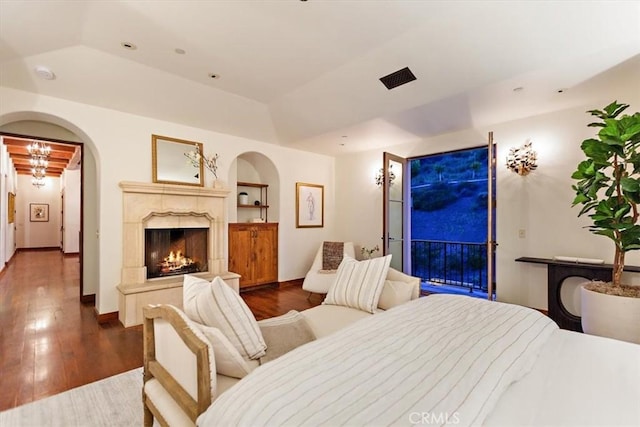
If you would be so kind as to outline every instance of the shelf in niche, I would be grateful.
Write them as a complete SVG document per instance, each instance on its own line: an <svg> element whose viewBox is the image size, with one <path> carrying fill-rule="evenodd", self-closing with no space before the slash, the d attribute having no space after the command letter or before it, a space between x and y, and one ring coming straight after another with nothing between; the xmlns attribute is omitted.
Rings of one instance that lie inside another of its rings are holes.
<svg viewBox="0 0 640 427"><path fill-rule="evenodd" d="M268 223L268 189L269 185L265 184L249 182L244 182L240 181L236 184L238 188L243 187L254 188L258 189L259 193L259 200L260 204L243 204L237 203L237 208L242 209L255 209L260 210L261 217L264 210L264 221Z"/></svg>

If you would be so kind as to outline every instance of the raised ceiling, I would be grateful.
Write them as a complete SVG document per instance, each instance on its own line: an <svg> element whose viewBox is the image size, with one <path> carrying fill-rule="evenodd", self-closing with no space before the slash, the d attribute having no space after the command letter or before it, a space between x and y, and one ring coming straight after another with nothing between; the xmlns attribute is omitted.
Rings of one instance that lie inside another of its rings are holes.
<svg viewBox="0 0 640 427"><path fill-rule="evenodd" d="M606 78L596 87L587 83L626 61L632 72L639 70L636 56L640 54L640 2L634 1L354 1L288 0L266 1L0 1L0 81L1 85L281 145L333 155L346 152L416 141L432 135L497 123L583 104L590 94L581 89L606 90ZM408 66L418 79L389 91L378 78ZM57 75L54 80L40 80L33 71L38 66L47 66ZM136 50L122 48L123 41L136 45Z"/></svg>

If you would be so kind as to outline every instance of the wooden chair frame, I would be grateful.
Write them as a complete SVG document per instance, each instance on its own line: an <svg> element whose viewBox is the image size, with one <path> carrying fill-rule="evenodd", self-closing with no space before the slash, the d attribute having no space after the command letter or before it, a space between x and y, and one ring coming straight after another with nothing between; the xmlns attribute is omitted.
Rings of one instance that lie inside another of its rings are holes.
<svg viewBox="0 0 640 427"><path fill-rule="evenodd" d="M170 305L143 306L143 321L144 383L155 378L194 423L199 415L210 406L212 401L211 378L209 359L209 344L203 341L194 334L185 321ZM156 359L154 320L161 318L170 324L184 343L196 356L198 374L197 379L198 397L196 401ZM142 396L144 411L144 426L152 427L154 416L163 427L169 425L158 409L147 396L143 386Z"/></svg>

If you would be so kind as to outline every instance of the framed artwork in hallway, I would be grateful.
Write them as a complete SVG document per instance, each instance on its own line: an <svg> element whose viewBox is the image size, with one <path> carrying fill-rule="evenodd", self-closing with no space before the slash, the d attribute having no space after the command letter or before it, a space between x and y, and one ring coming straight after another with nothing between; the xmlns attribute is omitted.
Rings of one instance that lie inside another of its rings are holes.
<svg viewBox="0 0 640 427"><path fill-rule="evenodd" d="M11 224L15 222L15 193L9 192L8 195L8 223Z"/></svg>
<svg viewBox="0 0 640 427"><path fill-rule="evenodd" d="M49 222L49 204L35 204L31 203L30 206L30 222Z"/></svg>

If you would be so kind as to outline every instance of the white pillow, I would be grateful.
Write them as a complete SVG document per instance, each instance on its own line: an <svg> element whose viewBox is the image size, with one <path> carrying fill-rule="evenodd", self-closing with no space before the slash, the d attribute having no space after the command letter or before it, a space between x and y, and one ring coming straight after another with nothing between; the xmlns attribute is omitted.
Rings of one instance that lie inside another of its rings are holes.
<svg viewBox="0 0 640 427"><path fill-rule="evenodd" d="M358 309L372 313L376 310L388 271L391 259L391 255L362 261L358 261L345 254L342 262L338 268L335 281L329 290L323 304L340 305Z"/></svg>
<svg viewBox="0 0 640 427"><path fill-rule="evenodd" d="M259 365L258 361L247 362L227 338L219 329L194 322L212 345L215 357L215 365L218 374L241 379L249 373Z"/></svg>
<svg viewBox="0 0 640 427"><path fill-rule="evenodd" d="M385 280L382 292L379 299L378 308L385 310L387 310L395 306L402 304L411 300L414 286L406 282L400 281Z"/></svg>
<svg viewBox="0 0 640 427"><path fill-rule="evenodd" d="M266 346L256 320L248 307L239 294L230 288L221 278L217 277L210 283L205 280L185 274L183 285L183 305L185 313L194 321L209 326L217 328L224 334L243 357L250 359L257 359L265 355Z"/></svg>

